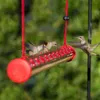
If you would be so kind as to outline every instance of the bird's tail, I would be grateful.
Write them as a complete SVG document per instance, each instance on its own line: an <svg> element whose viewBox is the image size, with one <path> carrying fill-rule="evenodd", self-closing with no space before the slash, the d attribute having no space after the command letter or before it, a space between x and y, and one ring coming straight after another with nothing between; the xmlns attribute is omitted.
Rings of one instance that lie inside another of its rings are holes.
<svg viewBox="0 0 100 100"><path fill-rule="evenodd" d="M95 55L98 57L100 57L100 54Z"/></svg>
<svg viewBox="0 0 100 100"><path fill-rule="evenodd" d="M100 43L98 43L92 46L92 51L100 45Z"/></svg>
<svg viewBox="0 0 100 100"><path fill-rule="evenodd" d="M98 54L94 52L92 52L91 55L100 57L100 54Z"/></svg>

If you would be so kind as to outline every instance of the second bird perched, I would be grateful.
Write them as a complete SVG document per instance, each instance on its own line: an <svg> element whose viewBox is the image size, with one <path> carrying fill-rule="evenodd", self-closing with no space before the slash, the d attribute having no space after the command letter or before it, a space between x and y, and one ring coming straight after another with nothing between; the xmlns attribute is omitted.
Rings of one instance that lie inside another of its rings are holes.
<svg viewBox="0 0 100 100"><path fill-rule="evenodd" d="M30 42L26 43L25 45L28 50L27 54L28 53L31 57L31 55L35 55L41 52L41 53L45 53L49 51L52 47L57 46L57 45L56 41L51 41L53 42L43 42L42 44L38 45L37 46L33 44Z"/></svg>
<svg viewBox="0 0 100 100"><path fill-rule="evenodd" d="M94 52L94 49L98 47L100 44L100 43L99 43L92 45L87 42L84 37L85 36L77 36L79 37L75 37L80 41L69 41L69 44L74 47L76 48L80 48L81 49L87 54L89 54L99 56L99 55Z"/></svg>

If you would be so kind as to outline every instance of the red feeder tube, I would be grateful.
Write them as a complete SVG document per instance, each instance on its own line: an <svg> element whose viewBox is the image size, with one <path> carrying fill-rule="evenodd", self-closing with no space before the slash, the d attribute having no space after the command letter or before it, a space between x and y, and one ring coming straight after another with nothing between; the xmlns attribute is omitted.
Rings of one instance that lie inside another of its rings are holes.
<svg viewBox="0 0 100 100"><path fill-rule="evenodd" d="M52 67L52 63L54 65L66 61L68 62L74 59L76 54L74 48L66 44L66 34L67 30L68 22L67 20L69 19L68 14L68 0L66 0L65 14L64 21L65 19L64 35L64 45L59 48L58 50L44 54L45 55L40 55L36 57L29 57L31 56L27 57L25 54L25 44L24 46L25 40L25 34L24 30L25 32L24 25L24 0L21 0L22 6L22 18L21 16L22 20L22 57L20 58L15 59L11 61L8 65L7 70L7 74L8 76L13 82L18 83L22 83L27 81L33 73L34 71L34 74L40 73L39 72L44 70L44 68L47 69ZM54 62L55 61L57 62Z"/></svg>
<svg viewBox="0 0 100 100"><path fill-rule="evenodd" d="M32 69L34 70L34 68L38 68L39 66L44 65L51 62L59 59L60 58L61 60L64 56L66 59L69 55L71 57L69 61L73 60L75 56L75 52L73 48L70 46L66 46L65 48L67 51L69 47L71 49L71 53L70 54L72 55L65 54L61 52L65 49L63 48L61 48L56 51L53 51L53 54L52 52L48 54L42 55L41 55L38 57L32 57L34 58L30 57L26 58L27 59L19 58L15 59L11 61L8 65L7 70L8 77L14 82L19 83L25 82L30 78ZM51 60L49 57L51 54L53 57ZM59 55L60 55L62 56L58 57L57 54L59 52L58 56Z"/></svg>

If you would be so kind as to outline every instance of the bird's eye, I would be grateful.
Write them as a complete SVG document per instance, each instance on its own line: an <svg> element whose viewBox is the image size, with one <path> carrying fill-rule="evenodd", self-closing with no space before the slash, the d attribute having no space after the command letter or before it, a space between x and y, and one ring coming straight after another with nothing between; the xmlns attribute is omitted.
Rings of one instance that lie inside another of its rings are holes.
<svg viewBox="0 0 100 100"><path fill-rule="evenodd" d="M56 43L55 46L57 45Z"/></svg>

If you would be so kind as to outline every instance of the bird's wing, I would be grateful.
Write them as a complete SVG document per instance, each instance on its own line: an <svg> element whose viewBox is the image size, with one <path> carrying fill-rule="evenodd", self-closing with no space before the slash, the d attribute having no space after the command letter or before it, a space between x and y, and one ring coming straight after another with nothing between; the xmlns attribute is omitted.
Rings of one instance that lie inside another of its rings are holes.
<svg viewBox="0 0 100 100"><path fill-rule="evenodd" d="M68 44L74 47L81 47L82 46L81 42L77 41L68 41Z"/></svg>
<svg viewBox="0 0 100 100"><path fill-rule="evenodd" d="M25 43L26 48L27 48L32 51L33 51L35 46L29 43Z"/></svg>
<svg viewBox="0 0 100 100"><path fill-rule="evenodd" d="M34 46L36 46L36 45L29 41L27 42L31 44Z"/></svg>

